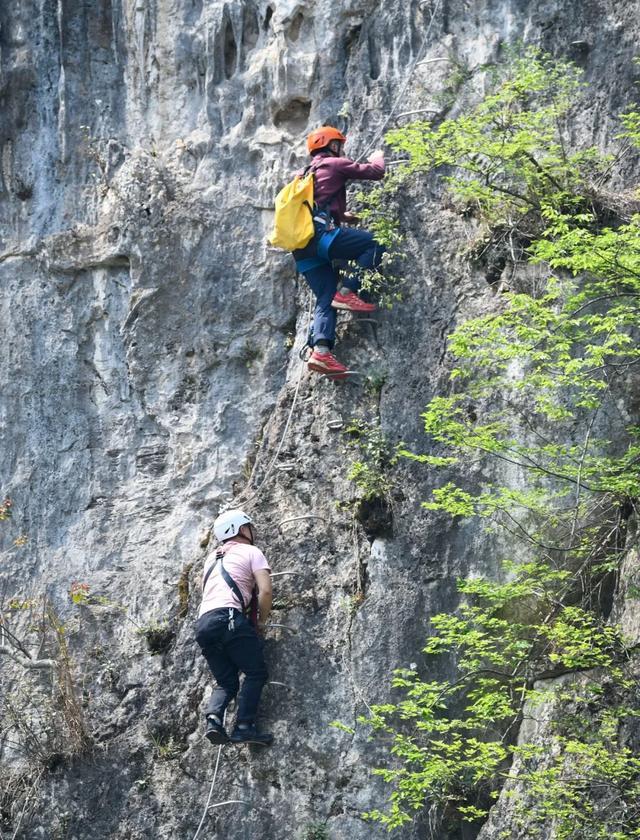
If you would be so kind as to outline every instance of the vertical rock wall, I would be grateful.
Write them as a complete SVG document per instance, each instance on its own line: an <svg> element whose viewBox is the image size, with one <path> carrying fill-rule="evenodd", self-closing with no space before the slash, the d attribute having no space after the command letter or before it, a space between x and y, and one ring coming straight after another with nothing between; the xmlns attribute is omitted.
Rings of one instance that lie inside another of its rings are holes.
<svg viewBox="0 0 640 840"><path fill-rule="evenodd" d="M609 143L616 132L615 114L635 98L637 24L635 3L430 0L426 2L194 0L23 0L0 7L0 318L4 334L4 364L0 367L1 491L13 500L13 519L0 532L5 552L0 574L8 597L48 593L64 623L94 749L89 757L56 762L40 777L20 837L189 838L196 832L211 780L215 754L201 736L200 705L210 682L191 638L203 549L198 538L222 503L244 488L250 475L255 490L282 444L267 482L248 500L275 571L296 572L278 579L275 618L298 632L273 631L267 647L273 681L265 690L264 720L278 739L272 751L226 753L213 799L246 802L213 810L205 836L289 840L322 823L336 840L387 836L359 818L362 811L381 805L384 789L370 773L377 747L327 726L335 718L351 724L367 702L387 697L390 670L417 660L430 614L455 605L455 577L473 571L497 574L499 555L495 543L473 525L457 525L421 510L431 477L410 463L397 467L391 512L361 524L335 503L352 501L355 492L345 477L349 451L341 430L353 416L379 420L390 440L424 448L419 413L444 380L446 337L457 319L494 305L487 278L459 255L474 229L442 206L436 183L416 183L405 197L407 299L373 325L344 320L339 354L367 377L340 386L303 374L298 356L308 324L309 295L295 278L291 259L265 246L274 192L304 158L304 133L325 120L343 120L353 157L380 142L379 132L414 109L454 115L484 89L482 66L495 60L503 46L523 39L581 63L594 94L575 116L576 143ZM13 687L18 679L46 694L48 674L25 675L0 659L3 683ZM152 657L142 631L167 624L169 644ZM92 602L73 606L67 592L73 580L90 586ZM25 755L4 743L0 757L8 771L24 767ZM407 839L426 836L427 819L402 832ZM634 177L633 161L620 167L621 179Z"/></svg>

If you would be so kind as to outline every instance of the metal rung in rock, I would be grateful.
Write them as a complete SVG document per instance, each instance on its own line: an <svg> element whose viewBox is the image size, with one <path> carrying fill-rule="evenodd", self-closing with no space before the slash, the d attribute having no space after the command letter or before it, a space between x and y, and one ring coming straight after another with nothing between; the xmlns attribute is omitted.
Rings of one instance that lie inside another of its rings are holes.
<svg viewBox="0 0 640 840"><path fill-rule="evenodd" d="M310 514L306 515L302 515L294 517L289 518L281 521L278 527L282 528L286 525L297 521L313 519L317 519L325 521L324 517L319 515Z"/></svg>
<svg viewBox="0 0 640 840"><path fill-rule="evenodd" d="M275 628L283 629L288 631L294 634L298 634L298 630L287 625L278 623L270 623L265 626L266 629Z"/></svg>
<svg viewBox="0 0 640 840"><path fill-rule="evenodd" d="M231 804L242 804L247 805L250 807L254 807L250 802L243 800L228 800L216 803L215 803L208 806L208 810L219 807Z"/></svg>

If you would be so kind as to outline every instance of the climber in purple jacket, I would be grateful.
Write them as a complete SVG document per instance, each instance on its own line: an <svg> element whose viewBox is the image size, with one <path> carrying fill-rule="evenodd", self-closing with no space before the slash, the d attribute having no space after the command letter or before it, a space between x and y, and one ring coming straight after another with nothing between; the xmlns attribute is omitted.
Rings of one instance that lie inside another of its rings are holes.
<svg viewBox="0 0 640 840"><path fill-rule="evenodd" d="M341 226L345 222L354 222L358 219L346 211L346 182L351 179L366 180L381 180L386 170L382 151L373 152L367 163L359 164L342 155L346 137L336 128L324 125L307 136L307 147L312 157L311 166L306 170L314 173L314 221L316 235L306 247L293 252L298 271L303 275L317 298L311 338L312 353L308 361L309 370L330 375L334 380L347 377L347 368L337 360L331 351L335 342L336 310L340 309L363 313L373 312L377 307L358 297L361 281L357 270L345 277L340 277L331 264L334 259L354 260L360 268L369 269L378 267L385 249L369 232Z"/></svg>

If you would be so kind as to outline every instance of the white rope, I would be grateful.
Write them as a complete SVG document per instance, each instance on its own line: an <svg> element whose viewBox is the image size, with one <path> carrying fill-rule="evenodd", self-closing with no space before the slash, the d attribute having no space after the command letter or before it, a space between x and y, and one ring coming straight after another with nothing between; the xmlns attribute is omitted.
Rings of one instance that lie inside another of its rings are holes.
<svg viewBox="0 0 640 840"><path fill-rule="evenodd" d="M220 744L218 751L214 772L207 800L200 823L192 840L197 840L208 813L213 793L218 771L219 764L223 747L225 745Z"/></svg>
<svg viewBox="0 0 640 840"><path fill-rule="evenodd" d="M286 440L293 415L295 409L304 370L304 362L301 362L300 369L291 406L283 432L281 439L274 455L260 483L253 493L245 500L244 507L250 502L253 503L260 493L266 482L269 478Z"/></svg>
<svg viewBox="0 0 640 840"><path fill-rule="evenodd" d="M441 0L436 0L434 7L419 50L414 61L408 70L407 75L396 97L393 105L386 119L370 143L356 160L361 161L365 156L377 143L380 138L384 133L394 115L401 100L405 93L414 71L418 64L422 60L423 55L426 50L428 40L435 18L440 6Z"/></svg>

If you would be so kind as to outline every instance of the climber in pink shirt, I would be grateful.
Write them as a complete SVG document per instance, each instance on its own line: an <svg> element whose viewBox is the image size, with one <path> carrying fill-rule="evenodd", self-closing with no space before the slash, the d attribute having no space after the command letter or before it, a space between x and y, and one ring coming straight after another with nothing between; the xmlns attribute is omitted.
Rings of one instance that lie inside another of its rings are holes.
<svg viewBox="0 0 640 840"><path fill-rule="evenodd" d="M251 519L241 510L233 509L220 514L214 522L214 533L221 545L211 560L205 564L203 583L203 597L196 626L196 639L216 681L206 709L207 726L205 735L211 743L252 743L267 746L272 743L273 735L257 731L255 720L262 689L269 676L263 654L262 631L271 611L272 591L269 564L261 551L254 545L255 530ZM245 675L238 699L238 713L235 727L230 737L226 733L224 717L227 706L238 692L240 671ZM251 607L254 597L256 609L253 617Z"/></svg>

